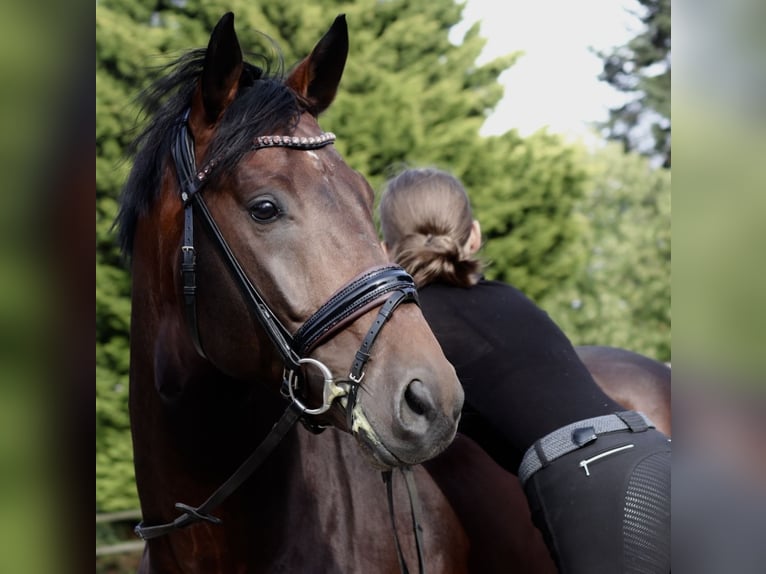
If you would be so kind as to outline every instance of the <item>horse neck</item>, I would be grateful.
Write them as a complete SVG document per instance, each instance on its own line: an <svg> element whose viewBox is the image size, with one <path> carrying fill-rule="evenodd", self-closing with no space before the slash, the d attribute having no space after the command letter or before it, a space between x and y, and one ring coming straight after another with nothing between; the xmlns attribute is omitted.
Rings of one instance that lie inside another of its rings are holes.
<svg viewBox="0 0 766 574"><path fill-rule="evenodd" d="M144 522L149 525L171 522L178 514L174 504L181 502L194 506L200 505L222 485L265 437L285 405L283 399L256 382L248 384L232 380L199 360L179 361L186 353L168 344L170 327L162 326L154 346L154 353L136 353L131 362L131 416L137 484ZM278 513L273 497L282 498L281 491L294 473L291 453L295 450L296 440L294 431L288 435L251 478L212 513L224 521L224 526L197 524L151 541L149 545L153 570L165 572L226 572L240 571L239 565L249 562L248 542L269 536L268 524ZM266 516L266 522L262 523L252 517Z"/></svg>
<svg viewBox="0 0 766 574"><path fill-rule="evenodd" d="M208 465L213 468L226 467L239 461L257 439L265 436L285 405L277 393L256 381L248 382L231 379L179 342L179 332L186 327L180 321L160 320L153 336L137 326L131 341L131 418L137 459L147 456L155 464L183 467L193 475L197 469L204 474Z"/></svg>
<svg viewBox="0 0 766 574"><path fill-rule="evenodd" d="M212 513L224 521L220 526L199 523L170 535L150 541L150 571L224 573L241 571L246 572L301 571L310 563L315 571L360 571L397 572L396 555L393 548L384 486L379 473L362 458L357 445L351 436L333 429L315 437L299 426L291 431L257 471L225 502ZM205 492L201 497L181 501L197 505L211 492ZM366 540L362 545L353 544L355 540ZM172 508L173 501L169 499L165 502Z"/></svg>
<svg viewBox="0 0 766 574"><path fill-rule="evenodd" d="M302 571L309 563L315 571L374 572L398 572L398 565L388 513L385 488L380 473L367 462L353 436L331 428L316 437L299 425L293 428L253 475L212 514L224 522L220 525L199 523L149 542L145 571L220 574L232 572ZM198 374L181 403L175 404L161 396L151 384L140 393L133 392L140 400L133 404L137 478L145 523L153 524L165 523L176 518L175 502L199 505L219 487L265 436L285 405L282 398L263 391L237 403L234 391L230 401L215 399L201 389L203 382L218 390L232 382ZM405 515L408 503L400 476L395 488L400 526L410 565L416 561L411 531L407 531ZM422 472L420 479L421 496L440 497L438 490L428 489ZM429 532L440 531L433 525ZM172 373L188 377L189 373Z"/></svg>

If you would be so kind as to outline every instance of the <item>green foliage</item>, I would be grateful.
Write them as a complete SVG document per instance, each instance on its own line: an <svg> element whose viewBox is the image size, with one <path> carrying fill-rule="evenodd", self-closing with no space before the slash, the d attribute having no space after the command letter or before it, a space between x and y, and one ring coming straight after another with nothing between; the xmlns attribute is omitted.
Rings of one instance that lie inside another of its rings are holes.
<svg viewBox="0 0 766 574"><path fill-rule="evenodd" d="M623 105L610 111L610 118L605 125L610 139L621 141L626 151L634 150L660 159L664 167L671 167L671 128L670 124L671 78L671 0L639 0L642 8L639 18L644 26L643 30L625 45L617 48L606 54L600 54L604 60L603 71L600 78L619 90L632 95L632 99Z"/></svg>
<svg viewBox="0 0 766 574"><path fill-rule="evenodd" d="M670 361L671 312L670 275L671 253L671 199L670 174L668 170L652 168L647 159L636 154L626 154L616 145L610 145L593 153L589 159L591 178L588 191L576 210L588 223L585 233L579 238L588 251L588 262L577 275L574 285L559 290L542 302L553 317L577 344L600 344L626 348L665 361Z"/></svg>
<svg viewBox="0 0 766 574"><path fill-rule="evenodd" d="M344 78L335 103L322 119L323 126L339 135L337 146L351 165L365 175L375 189L379 189L392 170L404 164L444 163L452 169L461 170L463 153L479 143L478 132L486 117L502 97L502 89L496 80L499 73L511 65L515 57L511 55L478 67L474 64L485 43L474 28L460 45L453 45L448 38L450 28L460 21L460 8L450 0L389 1L362 0L346 8L351 29L351 47Z"/></svg>
<svg viewBox="0 0 766 574"><path fill-rule="evenodd" d="M464 176L486 242L482 254L489 265L486 276L512 283L534 300L540 301L553 289L560 288L584 263L584 252L577 238L582 232L582 222L572 216L575 203L583 194L587 174L582 165L583 151L542 130L522 140L514 131L486 140Z"/></svg>

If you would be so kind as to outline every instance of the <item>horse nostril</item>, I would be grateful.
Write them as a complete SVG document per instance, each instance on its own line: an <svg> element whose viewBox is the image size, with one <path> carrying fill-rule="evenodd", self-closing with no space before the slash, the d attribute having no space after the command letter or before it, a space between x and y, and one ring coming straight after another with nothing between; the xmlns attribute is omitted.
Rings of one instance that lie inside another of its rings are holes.
<svg viewBox="0 0 766 574"><path fill-rule="evenodd" d="M407 405L417 416L423 416L430 411L434 410L433 400L430 393L425 385L422 381L415 379L408 386L405 391L404 396Z"/></svg>

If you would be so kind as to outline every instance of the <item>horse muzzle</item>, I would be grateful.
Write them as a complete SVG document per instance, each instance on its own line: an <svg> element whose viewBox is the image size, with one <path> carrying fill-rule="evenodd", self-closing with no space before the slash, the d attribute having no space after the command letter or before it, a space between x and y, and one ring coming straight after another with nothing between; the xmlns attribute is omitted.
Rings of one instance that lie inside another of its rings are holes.
<svg viewBox="0 0 766 574"><path fill-rule="evenodd" d="M450 367L444 377L439 376L440 370L429 371L421 366L415 376L397 377L395 373L401 369L392 369L393 373L385 373L381 375L385 380L373 380L372 376L347 413L348 428L377 466L387 468L418 464L436 456L452 442L456 433L464 398L463 391L451 367L445 360L445 364ZM377 390L378 385L387 389L393 387L395 391L384 394ZM349 407L347 400L341 398L341 403ZM397 380L406 382L397 384Z"/></svg>

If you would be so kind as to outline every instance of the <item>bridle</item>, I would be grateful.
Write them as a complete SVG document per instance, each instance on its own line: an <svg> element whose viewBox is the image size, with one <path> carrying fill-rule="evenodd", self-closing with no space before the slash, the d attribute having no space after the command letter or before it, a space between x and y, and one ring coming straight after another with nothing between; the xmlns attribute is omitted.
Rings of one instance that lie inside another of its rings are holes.
<svg viewBox="0 0 766 574"><path fill-rule="evenodd" d="M323 428L306 418L324 413L330 409L335 400L344 397L348 428L352 429L353 413L357 394L372 347L382 328L399 305L418 301L414 279L402 268L395 265L378 266L364 272L344 285L311 315L295 333L291 334L271 310L263 296L249 278L222 234L201 193L217 162L215 158L197 170L193 141L188 128L189 109L179 123L171 151L177 171L184 211L183 241L181 248L181 269L185 316L193 344L198 354L207 359L201 343L196 306L196 253L194 243L195 213L204 225L241 292L247 304L279 353L284 364L282 393L289 401L287 408L267 436L231 477L197 508L178 502L175 507L183 513L172 522L153 526L137 525L134 532L143 539L151 539L200 521L218 524L220 520L209 513L249 477L298 420L317 433ZM380 309L354 357L346 380L337 383L328 367L316 359L307 356L314 348L331 337L364 313L376 307ZM334 142L334 134L325 132L318 136L302 137L280 135L255 137L251 151L273 147L309 150L321 148ZM317 368L324 378L323 404L316 408L308 408L299 396L303 365ZM416 527L419 555L420 551L419 534Z"/></svg>
<svg viewBox="0 0 766 574"><path fill-rule="evenodd" d="M292 335L272 311L256 286L252 283L228 244L200 193L217 162L214 158L197 171L193 141L188 130L188 110L179 126L172 150L172 154L178 173L184 210L184 224L181 267L185 314L195 349L203 358L207 358L201 343L196 310L196 253L194 245L194 219L195 211L205 226L239 288L248 306L256 317L282 358L287 393L305 415L318 415L328 410L334 399L350 393L350 387L359 384L362 380L370 349L384 323L399 304L407 302L418 302L414 279L400 266L390 265L372 268L353 279L338 291L324 304ZM305 356L314 348L366 311L381 304L381 312L357 353L350 369L348 388L341 388L334 382L328 368L315 359ZM303 150L317 149L335 142L334 134L326 132L319 136L309 137L279 136L262 136L255 138L251 151L273 147L281 147ZM317 367L324 377L323 405L315 409L308 409L295 395L302 365Z"/></svg>

